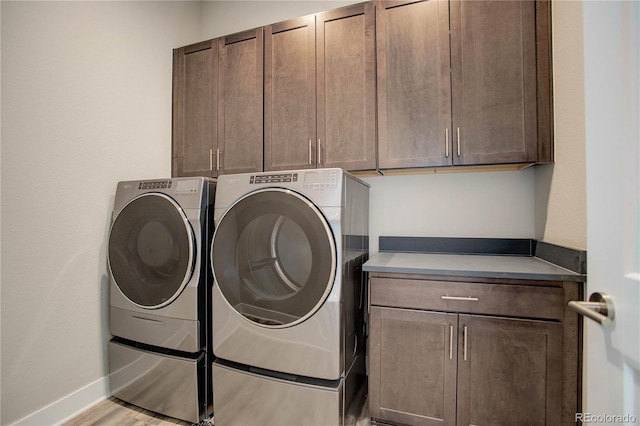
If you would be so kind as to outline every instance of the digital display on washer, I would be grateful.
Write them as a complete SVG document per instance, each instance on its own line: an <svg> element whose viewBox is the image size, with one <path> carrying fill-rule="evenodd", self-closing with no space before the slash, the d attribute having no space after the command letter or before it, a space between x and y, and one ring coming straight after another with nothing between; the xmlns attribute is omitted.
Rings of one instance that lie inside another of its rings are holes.
<svg viewBox="0 0 640 426"><path fill-rule="evenodd" d="M138 189L144 189L142 190L153 189L166 189L171 188L172 184L172 180L168 180L166 181L156 181L144 182L140 182L139 185Z"/></svg>
<svg viewBox="0 0 640 426"><path fill-rule="evenodd" d="M257 175L251 175L249 184L258 184L281 183L289 183L298 181L298 173L281 173L279 174Z"/></svg>

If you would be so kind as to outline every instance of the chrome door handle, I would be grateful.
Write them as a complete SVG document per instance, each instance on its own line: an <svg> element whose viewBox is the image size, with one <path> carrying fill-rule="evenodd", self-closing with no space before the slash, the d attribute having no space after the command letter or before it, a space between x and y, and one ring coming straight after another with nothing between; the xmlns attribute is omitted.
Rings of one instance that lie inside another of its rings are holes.
<svg viewBox="0 0 640 426"><path fill-rule="evenodd" d="M464 326L463 333L463 355L464 361L467 361L467 351L468 339L468 335L467 326Z"/></svg>
<svg viewBox="0 0 640 426"><path fill-rule="evenodd" d="M453 350L454 332L454 326L452 325L450 325L450 333L449 352L449 357L451 361L453 358Z"/></svg>
<svg viewBox="0 0 640 426"><path fill-rule="evenodd" d="M310 165L312 165L312 141L310 138L309 140L308 163Z"/></svg>
<svg viewBox="0 0 640 426"><path fill-rule="evenodd" d="M588 302L578 301L570 301L568 304L569 308L597 322L604 327L608 327L612 324L615 317L615 311L611 297L604 293L595 292L591 294Z"/></svg>
<svg viewBox="0 0 640 426"><path fill-rule="evenodd" d="M448 158L449 154L449 129L447 128L445 128L445 157Z"/></svg>

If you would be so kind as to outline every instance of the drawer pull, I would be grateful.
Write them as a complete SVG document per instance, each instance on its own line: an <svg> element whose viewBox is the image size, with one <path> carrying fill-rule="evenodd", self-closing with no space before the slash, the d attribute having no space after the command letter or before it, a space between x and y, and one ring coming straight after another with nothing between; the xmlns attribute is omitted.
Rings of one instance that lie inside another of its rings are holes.
<svg viewBox="0 0 640 426"><path fill-rule="evenodd" d="M452 296L444 295L440 297L443 300L447 300L466 301L477 301L480 300L476 297L466 296L467 297L459 296Z"/></svg>

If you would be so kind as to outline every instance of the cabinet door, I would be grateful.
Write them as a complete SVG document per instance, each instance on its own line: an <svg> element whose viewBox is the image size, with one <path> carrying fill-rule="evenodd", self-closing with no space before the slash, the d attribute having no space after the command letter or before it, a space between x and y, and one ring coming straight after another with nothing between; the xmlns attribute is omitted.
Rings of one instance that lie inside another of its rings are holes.
<svg viewBox="0 0 640 426"><path fill-rule="evenodd" d="M172 176L214 176L212 161L213 152L217 147L217 128L216 118L217 114L218 56L218 49L216 40L212 40L174 50L173 58L172 151Z"/></svg>
<svg viewBox="0 0 640 426"><path fill-rule="evenodd" d="M265 159L264 166L266 171L311 168L316 167L316 119L315 70L315 17L309 16L265 27L265 89L264 98L265 118L264 129Z"/></svg>
<svg viewBox="0 0 640 426"><path fill-rule="evenodd" d="M317 15L317 97L318 167L339 167L349 170L359 170L376 169L376 160L375 123L376 119L375 74L375 15L373 3L369 2L339 9Z"/></svg>
<svg viewBox="0 0 640 426"><path fill-rule="evenodd" d="M220 172L225 174L258 171L263 171L263 29L259 28L219 39L220 83L218 110L218 130L219 162Z"/></svg>
<svg viewBox="0 0 640 426"><path fill-rule="evenodd" d="M417 2L401 1L385 1L377 5L376 31L377 59L379 165L380 169L450 165L451 161L451 122L449 12L448 1L430 0Z"/></svg>
<svg viewBox="0 0 640 426"><path fill-rule="evenodd" d="M562 323L460 315L459 324L458 379L458 426L481 425L503 426L552 425L560 424L562 380Z"/></svg>
<svg viewBox="0 0 640 426"><path fill-rule="evenodd" d="M452 86L453 122L455 142L454 164L489 164L531 162L537 161L536 36L535 1L464 1L452 0L451 6Z"/></svg>
<svg viewBox="0 0 640 426"><path fill-rule="evenodd" d="M457 335L457 314L453 314L375 307L371 307L369 395L370 414L373 419L411 425L454 425L456 406L456 365L458 344L454 343Z"/></svg>

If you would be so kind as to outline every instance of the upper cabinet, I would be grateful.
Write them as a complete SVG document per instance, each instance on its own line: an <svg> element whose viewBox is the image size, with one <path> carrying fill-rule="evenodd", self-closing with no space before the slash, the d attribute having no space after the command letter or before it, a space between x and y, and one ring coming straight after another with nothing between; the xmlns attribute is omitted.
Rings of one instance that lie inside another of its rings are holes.
<svg viewBox="0 0 640 426"><path fill-rule="evenodd" d="M218 149L217 136L218 45L216 39L174 50L173 61L173 114L172 137L172 176L215 176L214 156Z"/></svg>
<svg viewBox="0 0 640 426"><path fill-rule="evenodd" d="M550 104L548 14L547 2L521 1L459 1L429 0L408 2L387 1L378 3L377 16L379 165L381 169L454 165L473 165L540 162L551 161Z"/></svg>
<svg viewBox="0 0 640 426"><path fill-rule="evenodd" d="M348 170L370 170L376 167L375 121L376 117L375 52L375 11L372 3L365 3L320 14L316 16L317 36L317 92L318 162L320 167L341 167Z"/></svg>
<svg viewBox="0 0 640 426"><path fill-rule="evenodd" d="M316 127L315 64L315 18L311 16L265 27L265 60L264 107L265 116L264 129L265 161L265 170L301 169L315 167Z"/></svg>
<svg viewBox="0 0 640 426"><path fill-rule="evenodd" d="M355 171L386 170L479 165L527 164L553 161L553 136L549 1L376 0L299 18L174 50L173 143L173 175L182 176L331 167Z"/></svg>
<svg viewBox="0 0 640 426"><path fill-rule="evenodd" d="M265 170L276 170L323 167L339 167L349 170L368 170L376 168L375 119L375 16L373 3L365 3L267 26L265 32Z"/></svg>
<svg viewBox="0 0 640 426"><path fill-rule="evenodd" d="M451 163L450 135L451 117L449 23L449 5L447 1L430 0L418 2L381 2L377 4L376 38L377 44L378 110L379 167L383 169L398 168L443 166Z"/></svg>
<svg viewBox="0 0 640 426"><path fill-rule="evenodd" d="M222 174L263 171L263 120L262 97L263 69L262 57L263 53L262 28L175 49L173 61L173 120L172 143L172 176L204 176L215 177Z"/></svg>
<svg viewBox="0 0 640 426"><path fill-rule="evenodd" d="M454 146L452 158L455 165L537 162L536 38L535 15L535 2L529 1L451 1L452 84L453 138Z"/></svg>
<svg viewBox="0 0 640 426"><path fill-rule="evenodd" d="M263 171L263 29L259 28L219 39L219 78L218 113L218 143L220 151L217 155L216 161L225 174L259 171Z"/></svg>

